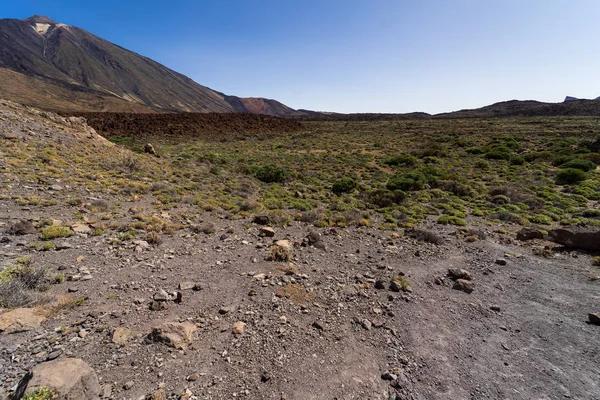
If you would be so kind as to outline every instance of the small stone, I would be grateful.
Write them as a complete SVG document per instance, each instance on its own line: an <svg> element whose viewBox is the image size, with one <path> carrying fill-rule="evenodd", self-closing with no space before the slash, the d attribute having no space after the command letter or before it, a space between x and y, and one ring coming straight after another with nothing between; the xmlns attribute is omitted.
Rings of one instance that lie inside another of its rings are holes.
<svg viewBox="0 0 600 400"><path fill-rule="evenodd" d="M66 242L57 242L59 243L55 243L55 249L58 250L63 250L72 249L73 247L70 243Z"/></svg>
<svg viewBox="0 0 600 400"><path fill-rule="evenodd" d="M155 301L155 300L150 303L150 309L153 311L157 311L166 310L168 307L167 303L162 301Z"/></svg>
<svg viewBox="0 0 600 400"><path fill-rule="evenodd" d="M232 306L227 306L225 307L221 307L218 312L223 315L227 314L233 311L234 309L234 307Z"/></svg>
<svg viewBox="0 0 600 400"><path fill-rule="evenodd" d="M274 237L275 235L275 231L273 228L269 227L261 227L259 231L259 233L261 236L270 237Z"/></svg>
<svg viewBox="0 0 600 400"><path fill-rule="evenodd" d="M55 351L50 353L49 353L46 359L46 361L51 361L57 359L61 354L61 352L59 351Z"/></svg>
<svg viewBox="0 0 600 400"><path fill-rule="evenodd" d="M506 266L507 264L507 260L502 258L498 258L500 259L496 259L495 263L498 265L502 266Z"/></svg>
<svg viewBox="0 0 600 400"><path fill-rule="evenodd" d="M269 217L265 215L257 215L256 217L255 215L253 222L259 225L268 225L270 221Z"/></svg>
<svg viewBox="0 0 600 400"><path fill-rule="evenodd" d="M403 290L401 284L394 280L390 283L389 289L394 292L399 292Z"/></svg>
<svg viewBox="0 0 600 400"><path fill-rule="evenodd" d="M389 371L385 371L381 376L382 381L383 380L392 381L397 379L397 375Z"/></svg>
<svg viewBox="0 0 600 400"><path fill-rule="evenodd" d="M153 299L156 301L165 302L169 300L170 298L168 293L163 289L159 289L159 291L158 292L154 294Z"/></svg>
<svg viewBox="0 0 600 400"><path fill-rule="evenodd" d="M193 382L197 381L200 377L201 376L197 373L193 373L195 374L192 374L187 377L187 381Z"/></svg>
<svg viewBox="0 0 600 400"><path fill-rule="evenodd" d="M365 329L370 331L372 328L372 322L367 319L363 319L361 322L361 324L363 327Z"/></svg>
<svg viewBox="0 0 600 400"><path fill-rule="evenodd" d="M103 384L101 388L101 398L107 399L111 397L112 393L112 385L110 384Z"/></svg>
<svg viewBox="0 0 600 400"><path fill-rule="evenodd" d="M75 287L70 287L67 289L69 293L74 293L78 292L79 289Z"/></svg>
<svg viewBox="0 0 600 400"><path fill-rule="evenodd" d="M196 283L192 289L194 291L201 291L203 289L202 285L197 283L197 285Z"/></svg>
<svg viewBox="0 0 600 400"><path fill-rule="evenodd" d="M171 347L182 350L187 349L193 338L193 336L197 329L195 325L189 322L180 323L170 322L154 328L153 329L148 338L150 341L157 342L162 342Z"/></svg>
<svg viewBox="0 0 600 400"><path fill-rule="evenodd" d="M318 330L324 331L324 324L320 321L314 321L312 325L312 326Z"/></svg>
<svg viewBox="0 0 600 400"><path fill-rule="evenodd" d="M153 393L151 397L150 396L150 400L166 400L166 395L164 391L164 390L161 389Z"/></svg>
<svg viewBox="0 0 600 400"><path fill-rule="evenodd" d="M125 390L129 390L134 386L134 382L132 381L128 381L123 385L123 389Z"/></svg>
<svg viewBox="0 0 600 400"><path fill-rule="evenodd" d="M246 324L245 323L241 321L237 321L233 326L232 331L235 335L240 335L244 333L245 328Z"/></svg>
<svg viewBox="0 0 600 400"><path fill-rule="evenodd" d="M79 223L71 225L71 229L76 233L81 234L88 234L92 232L92 229L86 224Z"/></svg>
<svg viewBox="0 0 600 400"><path fill-rule="evenodd" d="M453 286L453 289L462 291L468 293L472 293L474 289L474 285L473 282L467 280L461 279L457 279L459 280L456 280Z"/></svg>
<svg viewBox="0 0 600 400"><path fill-rule="evenodd" d="M268 371L264 370L263 370L261 374L261 382L265 383L269 381L271 379L271 375Z"/></svg>
<svg viewBox="0 0 600 400"><path fill-rule="evenodd" d="M81 277L81 281L87 281L93 279L92 275L90 274L86 274L82 276Z"/></svg>
<svg viewBox="0 0 600 400"><path fill-rule="evenodd" d="M88 334L88 333L85 329L81 329L80 331L79 329L78 336L81 338L85 338Z"/></svg>
<svg viewBox="0 0 600 400"><path fill-rule="evenodd" d="M382 290L385 289L385 282L381 280L377 280L374 285L376 289Z"/></svg>
<svg viewBox="0 0 600 400"><path fill-rule="evenodd" d="M125 346L128 340L131 336L131 332L129 329L121 327L117 327L114 331L112 337L112 342L119 345L124 346Z"/></svg>
<svg viewBox="0 0 600 400"><path fill-rule="evenodd" d="M600 325L600 313L590 313L588 314L589 322L592 324L596 325Z"/></svg>
<svg viewBox="0 0 600 400"><path fill-rule="evenodd" d="M455 268L449 268L447 274L452 280L462 279L470 281L472 278L469 272L463 269Z"/></svg>
<svg viewBox="0 0 600 400"><path fill-rule="evenodd" d="M501 311L500 307L496 305L492 305L491 307L490 305L490 308L492 311L499 312Z"/></svg>
<svg viewBox="0 0 600 400"><path fill-rule="evenodd" d="M196 285L195 283L191 282L180 282L179 285L179 289L182 290L187 290L194 289Z"/></svg>
<svg viewBox="0 0 600 400"><path fill-rule="evenodd" d="M23 220L14 224L8 229L8 233L14 235L23 235L36 234L37 230L33 224L33 223Z"/></svg>

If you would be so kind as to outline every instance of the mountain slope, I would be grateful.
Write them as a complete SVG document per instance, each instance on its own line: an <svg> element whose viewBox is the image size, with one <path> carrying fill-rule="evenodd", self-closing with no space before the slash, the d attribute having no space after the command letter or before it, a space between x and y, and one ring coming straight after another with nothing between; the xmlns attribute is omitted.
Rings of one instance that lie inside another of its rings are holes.
<svg viewBox="0 0 600 400"><path fill-rule="evenodd" d="M8 19L0 20L0 67L34 78L69 91L89 93L104 97L111 97L159 111L212 112L254 112L258 110L264 114L285 115L296 113L293 109L273 100L259 99L244 99L233 96L227 96L195 82L189 78L158 63L107 41L79 28L57 23L46 17L35 16L24 20ZM47 104L46 107L57 108L58 104ZM99 111L97 107L89 111Z"/></svg>

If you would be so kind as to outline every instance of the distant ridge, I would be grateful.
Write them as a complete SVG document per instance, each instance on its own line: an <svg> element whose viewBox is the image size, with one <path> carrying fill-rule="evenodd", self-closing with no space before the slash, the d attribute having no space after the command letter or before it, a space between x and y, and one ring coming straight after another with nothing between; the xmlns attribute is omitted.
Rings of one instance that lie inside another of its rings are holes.
<svg viewBox="0 0 600 400"><path fill-rule="evenodd" d="M154 61L109 42L80 28L59 23L46 16L37 15L24 19L0 19L0 96L29 105L59 110L94 111L177 112L222 112L255 113L275 115L295 115L296 111L275 100L229 96L204 86Z"/></svg>
<svg viewBox="0 0 600 400"><path fill-rule="evenodd" d="M566 96L565 100L563 101L566 102L576 101L585 100L590 100L588 99L582 99L570 96ZM598 98L592 99L595 100L600 100L600 97L596 97Z"/></svg>

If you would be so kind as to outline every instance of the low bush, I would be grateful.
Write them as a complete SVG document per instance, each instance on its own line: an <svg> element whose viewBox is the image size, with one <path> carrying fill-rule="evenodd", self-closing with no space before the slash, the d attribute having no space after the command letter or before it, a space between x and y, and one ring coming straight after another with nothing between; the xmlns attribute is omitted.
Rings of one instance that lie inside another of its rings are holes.
<svg viewBox="0 0 600 400"><path fill-rule="evenodd" d="M250 174L255 176L259 180L265 183L282 183L286 181L290 176L290 171L285 168L271 164L266 164L259 167L251 168L249 170Z"/></svg>
<svg viewBox="0 0 600 400"><path fill-rule="evenodd" d="M416 157L410 154L398 154L396 155L390 156L384 159L383 163L390 166L400 166L398 165L407 166L412 166L416 165L417 161Z"/></svg>
<svg viewBox="0 0 600 400"><path fill-rule="evenodd" d="M583 181L587 179L587 173L579 169L571 168L567 168L558 172L556 179L556 184L565 185L577 183Z"/></svg>
<svg viewBox="0 0 600 400"><path fill-rule="evenodd" d="M363 197L364 197L366 203L373 206L380 208L392 207L392 206L400 204L405 200L406 196L405 192L398 190L393 190L379 189L364 193Z"/></svg>
<svg viewBox="0 0 600 400"><path fill-rule="evenodd" d="M569 161L559 166L561 167L558 168L565 169L577 169L586 172L593 170L596 168L596 164L593 162L589 160L578 159L574 159L574 160Z"/></svg>
<svg viewBox="0 0 600 400"><path fill-rule="evenodd" d="M63 238L72 236L74 233L69 227L57 225L51 225L42 229L41 234L41 238L44 240L49 240L57 238Z"/></svg>
<svg viewBox="0 0 600 400"><path fill-rule="evenodd" d="M354 179L347 177L345 177L335 181L332 186L332 190L335 194L339 195L345 193L351 192L353 190L357 187L357 183Z"/></svg>

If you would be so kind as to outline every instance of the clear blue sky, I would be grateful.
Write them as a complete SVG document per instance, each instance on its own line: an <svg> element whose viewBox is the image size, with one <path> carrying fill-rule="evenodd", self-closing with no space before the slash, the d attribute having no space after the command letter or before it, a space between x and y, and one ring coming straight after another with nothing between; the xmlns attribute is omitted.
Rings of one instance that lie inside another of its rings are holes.
<svg viewBox="0 0 600 400"><path fill-rule="evenodd" d="M600 0L227 0L2 0L0 18L23 18L36 14L47 15L56 21L80 27L119 45L151 58L205 85L228 94L273 98L295 108L345 112L399 112L422 111L433 113L477 107L509 99L530 99L554 102L562 101L565 96L600 97Z"/></svg>

